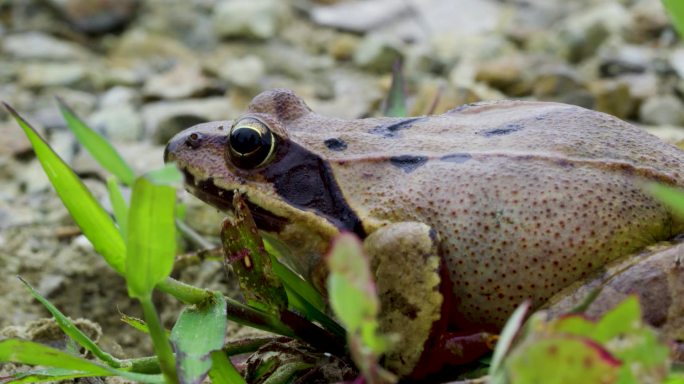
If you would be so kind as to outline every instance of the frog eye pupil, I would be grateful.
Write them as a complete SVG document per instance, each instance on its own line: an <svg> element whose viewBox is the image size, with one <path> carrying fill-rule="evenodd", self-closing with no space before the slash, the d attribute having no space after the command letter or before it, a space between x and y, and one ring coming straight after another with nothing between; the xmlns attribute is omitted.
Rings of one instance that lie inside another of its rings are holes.
<svg viewBox="0 0 684 384"><path fill-rule="evenodd" d="M230 144L234 151L240 154L245 155L257 150L262 145L262 137L259 132L251 128L238 128L231 133L230 140Z"/></svg>
<svg viewBox="0 0 684 384"><path fill-rule="evenodd" d="M264 164L270 157L273 152L275 143L274 137L272 131L262 122L253 118L245 118L234 125L229 134L229 144L227 148L227 157L230 162L239 168L248 169L254 168Z"/></svg>

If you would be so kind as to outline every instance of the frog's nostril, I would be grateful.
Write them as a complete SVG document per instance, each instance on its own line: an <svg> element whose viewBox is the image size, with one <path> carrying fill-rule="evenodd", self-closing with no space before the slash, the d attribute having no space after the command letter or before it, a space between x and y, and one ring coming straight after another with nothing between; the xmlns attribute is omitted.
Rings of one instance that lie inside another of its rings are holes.
<svg viewBox="0 0 684 384"><path fill-rule="evenodd" d="M194 149L198 148L201 144L203 137L202 135L196 132L193 132L187 137L185 142L187 146L193 149Z"/></svg>

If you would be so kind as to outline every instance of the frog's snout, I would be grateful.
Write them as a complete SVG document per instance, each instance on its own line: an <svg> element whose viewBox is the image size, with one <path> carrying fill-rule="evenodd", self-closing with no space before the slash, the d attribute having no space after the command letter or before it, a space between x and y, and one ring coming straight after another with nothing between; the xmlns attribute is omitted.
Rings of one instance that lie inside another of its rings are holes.
<svg viewBox="0 0 684 384"><path fill-rule="evenodd" d="M176 144L173 140L168 143L167 144L164 150L164 152L163 159L165 163L168 163L174 161L175 157L173 152L177 144Z"/></svg>
<svg viewBox="0 0 684 384"><path fill-rule="evenodd" d="M170 140L166 146L164 152L164 163L175 161L179 153L182 149L184 147L188 149L196 149L200 147L205 138L204 133L188 130L179 133Z"/></svg>

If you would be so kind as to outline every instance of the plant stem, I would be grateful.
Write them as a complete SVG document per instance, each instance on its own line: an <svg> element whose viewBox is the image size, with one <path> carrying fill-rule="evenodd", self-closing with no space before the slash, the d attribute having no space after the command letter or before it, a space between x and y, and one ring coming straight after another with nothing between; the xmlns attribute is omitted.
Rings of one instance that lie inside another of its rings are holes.
<svg viewBox="0 0 684 384"><path fill-rule="evenodd" d="M136 358L124 360L124 363L128 365L127 370L137 373L146 373L151 374L160 373L160 367L159 362L157 356L148 356L146 357Z"/></svg>
<svg viewBox="0 0 684 384"><path fill-rule="evenodd" d="M291 328L282 322L275 316L249 307L233 299L226 297L227 311L227 316L231 320L241 324L286 336L294 337L295 333ZM171 278L168 278L157 285L158 289L173 296L187 304L198 304L212 297L212 292L192 286Z"/></svg>
<svg viewBox="0 0 684 384"><path fill-rule="evenodd" d="M158 357L161 370L167 383L178 384L178 379L175 367L175 361L171 345L166 336L165 330L162 326L159 318L151 299L151 294L139 299L142 306L144 315L149 331L151 337L152 337L155 353Z"/></svg>

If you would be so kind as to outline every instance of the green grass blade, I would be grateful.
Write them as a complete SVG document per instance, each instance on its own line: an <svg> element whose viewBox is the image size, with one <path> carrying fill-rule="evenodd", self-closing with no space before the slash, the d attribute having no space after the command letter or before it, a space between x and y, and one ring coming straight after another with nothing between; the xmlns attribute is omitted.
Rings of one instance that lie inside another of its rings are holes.
<svg viewBox="0 0 684 384"><path fill-rule="evenodd" d="M280 262L280 260L287 260L287 256L286 252L290 252L287 248L271 235L264 232L262 235L264 242L264 247L271 257L273 271L281 280L286 287L291 290L304 299L315 308L319 311L325 311L326 306L325 301L317 290L308 282L302 278L285 265Z"/></svg>
<svg viewBox="0 0 684 384"><path fill-rule="evenodd" d="M212 365L211 352L222 349L226 333L227 322L226 311L226 302L221 293L215 293L211 301L205 305L186 307L179 317L171 333L171 341L176 353L179 378L180 382L197 384L201 383L209 371Z"/></svg>
<svg viewBox="0 0 684 384"><path fill-rule="evenodd" d="M664 204L670 207L679 218L684 218L684 192L680 189L662 184L651 184L646 188L651 194Z"/></svg>
<svg viewBox="0 0 684 384"><path fill-rule="evenodd" d="M101 365L83 358L69 354L60 350L37 343L25 340L15 339L8 339L0 341L0 362L11 362L65 369L76 371L93 376L109 376L116 375L131 380L146 383L163 383L163 376L156 374L143 374L125 371Z"/></svg>
<svg viewBox="0 0 684 384"><path fill-rule="evenodd" d="M406 101L405 82L402 70L402 66L400 61L396 61L393 67L393 72L392 81L385 107L384 115L390 117L406 117L407 115Z"/></svg>
<svg viewBox="0 0 684 384"><path fill-rule="evenodd" d="M122 237L126 239L127 230L128 210L128 206L120 189L116 178L112 176L107 178L107 185L109 197L117 224Z"/></svg>
<svg viewBox="0 0 684 384"><path fill-rule="evenodd" d="M8 105L3 103L5 107L23 130L34 148L35 153L55 190L72 217L92 244L97 252L103 256L109 265L119 273L123 274L125 270L125 243L109 214L104 210L77 176L69 167L22 117Z"/></svg>
<svg viewBox="0 0 684 384"><path fill-rule="evenodd" d="M48 311L52 314L61 330L67 335L81 346L92 353L96 357L113 367L121 367L121 361L117 359L108 353L100 349L99 346L78 328L62 313L51 303L37 292L30 284L20 277L19 278L20 280L34 297L45 306Z"/></svg>
<svg viewBox="0 0 684 384"><path fill-rule="evenodd" d="M155 184L145 177L139 177L134 184L128 218L127 252L126 275L129 293L133 297L142 299L147 297L152 291L154 286L168 277L171 271L175 254L175 233L174 208L176 193L174 188L164 185Z"/></svg>
<svg viewBox="0 0 684 384"><path fill-rule="evenodd" d="M499 341L497 343L489 370L489 376L495 378L499 374L502 367L503 360L509 350L518 331L523 324L526 315L529 309L530 305L529 301L526 301L517 308L507 321L500 335Z"/></svg>
<svg viewBox="0 0 684 384"><path fill-rule="evenodd" d="M35 370L13 374L10 378L0 378L0 383L13 383L11 384L26 383L55 382L79 378L95 376L91 373L85 373L81 371L76 371L67 369L55 368L48 368L46 369Z"/></svg>
<svg viewBox="0 0 684 384"><path fill-rule="evenodd" d="M134 182L135 175L133 171L116 150L107 140L98 133L86 125L73 111L70 107L59 98L57 98L60 110L69 127L79 141L102 167L113 174L126 185L130 185Z"/></svg>
<svg viewBox="0 0 684 384"><path fill-rule="evenodd" d="M684 2L681 0L663 0L663 4L671 18L675 27L679 33L684 40Z"/></svg>
<svg viewBox="0 0 684 384"><path fill-rule="evenodd" d="M211 353L212 367L209 372L209 376L213 384L246 384L245 380L239 373L225 353L221 351L216 351Z"/></svg>

